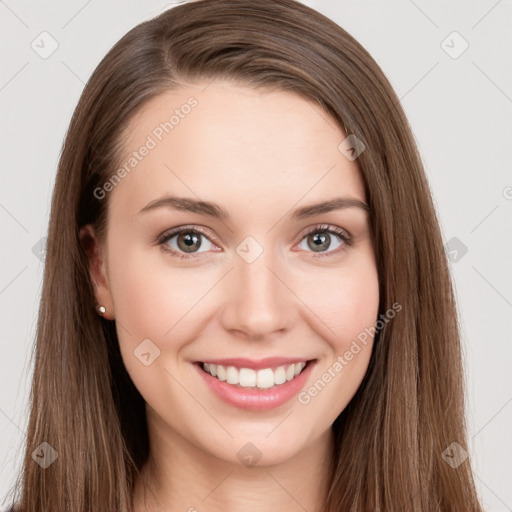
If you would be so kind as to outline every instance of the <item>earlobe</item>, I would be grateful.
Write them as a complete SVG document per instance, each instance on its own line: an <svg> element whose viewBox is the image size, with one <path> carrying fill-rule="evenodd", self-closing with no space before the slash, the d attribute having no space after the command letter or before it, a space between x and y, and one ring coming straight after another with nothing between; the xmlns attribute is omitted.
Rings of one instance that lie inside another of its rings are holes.
<svg viewBox="0 0 512 512"><path fill-rule="evenodd" d="M95 297L97 302L95 308L98 314L104 318L110 320L115 319L114 310L106 268L106 262L104 249L99 240L92 225L88 224L80 229L79 237L81 245L87 257L90 278L93 285Z"/></svg>
<svg viewBox="0 0 512 512"><path fill-rule="evenodd" d="M96 306L96 310L99 315L108 320L114 320L115 318L114 316L110 315L107 311L106 307L103 305L99 304Z"/></svg>

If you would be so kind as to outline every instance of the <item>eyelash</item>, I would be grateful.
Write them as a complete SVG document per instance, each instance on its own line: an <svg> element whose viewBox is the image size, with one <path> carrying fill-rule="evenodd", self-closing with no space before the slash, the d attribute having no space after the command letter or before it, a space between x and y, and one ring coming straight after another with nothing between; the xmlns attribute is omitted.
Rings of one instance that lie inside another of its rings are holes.
<svg viewBox="0 0 512 512"><path fill-rule="evenodd" d="M352 237L343 229L332 225L323 224L314 226L306 231L302 236L299 243L308 236L315 233L327 233L336 235L343 241L343 245L339 248L334 250L322 253L313 253L313 257L318 258L327 257L345 250L347 246L352 245L353 241ZM206 231L196 226L182 226L171 231L165 232L157 237L156 243L161 246L163 250L175 257L187 259L190 258L196 258L199 253L187 255L176 251L165 245L167 241L182 233L190 233L202 235L213 243L210 239Z"/></svg>

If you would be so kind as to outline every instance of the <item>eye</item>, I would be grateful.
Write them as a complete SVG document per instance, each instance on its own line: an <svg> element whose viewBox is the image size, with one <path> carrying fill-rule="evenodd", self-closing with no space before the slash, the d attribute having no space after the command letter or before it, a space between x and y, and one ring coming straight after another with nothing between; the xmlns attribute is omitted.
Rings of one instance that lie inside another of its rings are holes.
<svg viewBox="0 0 512 512"><path fill-rule="evenodd" d="M336 226L324 225L320 225L309 229L303 236L299 247L306 250L310 249L316 254L315 257L319 257L328 256L334 253L338 253L343 250L352 243L352 239L346 231ZM339 240L333 242L333 236Z"/></svg>
<svg viewBox="0 0 512 512"><path fill-rule="evenodd" d="M211 242L207 236L200 228L195 227L184 226L164 233L158 237L157 242L165 250L171 252L173 256L184 258L193 257L193 254L207 252L216 246Z"/></svg>
<svg viewBox="0 0 512 512"><path fill-rule="evenodd" d="M206 232L199 227L195 226L183 226L166 232L160 235L157 239L157 243L162 246L162 249L179 258L193 258L195 254L199 254L204 252L208 252L212 250L217 252L220 250L209 238ZM303 234L299 246L301 249L315 253L314 257L322 257L331 255L343 251L346 247L352 245L352 237L344 230L336 226L326 225L318 225L311 228ZM333 236L338 239L333 242Z"/></svg>

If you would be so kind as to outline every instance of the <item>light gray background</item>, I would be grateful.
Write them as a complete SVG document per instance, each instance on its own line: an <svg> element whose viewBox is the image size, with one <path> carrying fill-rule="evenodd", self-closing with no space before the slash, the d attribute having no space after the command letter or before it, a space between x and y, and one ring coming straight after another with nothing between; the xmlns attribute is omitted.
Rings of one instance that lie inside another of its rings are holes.
<svg viewBox="0 0 512 512"><path fill-rule="evenodd" d="M346 1L322 0L304 2L335 20L365 46L381 66L400 97L417 139L435 197L456 286L466 359L469 438L477 484L487 511L512 511L512 443L510 437L512 414L511 366L512 350L510 327L512 308L512 139L512 4L511 0L447 1L396 0ZM86 80L113 44L134 25L163 11L170 3L161 1L46 1L0 0L0 33L2 52L0 87L1 120L1 157L0 222L2 253L0 272L1 332L0 361L0 508L20 465L27 415L27 400L32 367L28 360L32 349L44 265L37 255L37 244L46 234L51 193L61 146L72 113ZM32 42L49 50L50 40L40 41L44 30L59 43L56 51L44 60L31 46ZM451 32L457 31L470 47L455 59L464 42Z"/></svg>

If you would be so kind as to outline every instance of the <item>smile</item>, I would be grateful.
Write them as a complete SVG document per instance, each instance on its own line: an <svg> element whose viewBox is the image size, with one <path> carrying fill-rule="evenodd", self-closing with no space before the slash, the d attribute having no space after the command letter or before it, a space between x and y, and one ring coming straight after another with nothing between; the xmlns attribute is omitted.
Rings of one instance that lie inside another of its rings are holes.
<svg viewBox="0 0 512 512"><path fill-rule="evenodd" d="M207 373L219 380L240 388L263 389L268 389L292 380L299 375L306 366L309 361L304 361L292 364L283 365L273 368L265 368L257 370L242 367L238 368L234 366L226 366L218 364L201 363L201 368Z"/></svg>

